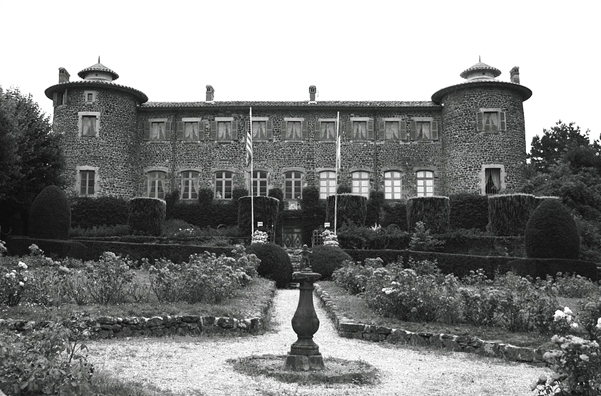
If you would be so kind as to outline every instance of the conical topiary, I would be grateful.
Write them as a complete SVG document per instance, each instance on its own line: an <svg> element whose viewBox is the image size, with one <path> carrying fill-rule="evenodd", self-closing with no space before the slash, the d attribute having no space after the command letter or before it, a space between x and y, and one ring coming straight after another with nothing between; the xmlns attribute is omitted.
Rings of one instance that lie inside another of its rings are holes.
<svg viewBox="0 0 601 396"><path fill-rule="evenodd" d="M70 205L67 197L63 190L56 186L50 185L45 188L37 195L32 204L29 215L29 234L30 238L67 240L69 232L71 220L71 216Z"/></svg>
<svg viewBox="0 0 601 396"><path fill-rule="evenodd" d="M528 258L548 258L571 259L578 259L580 252L580 239L576 223L570 213L558 199L546 199L538 205L531 216L526 226L525 235L525 247Z"/></svg>

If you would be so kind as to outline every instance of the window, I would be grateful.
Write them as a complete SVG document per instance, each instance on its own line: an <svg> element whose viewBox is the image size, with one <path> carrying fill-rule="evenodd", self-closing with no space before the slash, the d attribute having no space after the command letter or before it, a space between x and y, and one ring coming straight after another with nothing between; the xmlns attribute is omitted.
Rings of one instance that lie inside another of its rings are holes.
<svg viewBox="0 0 601 396"><path fill-rule="evenodd" d="M85 137L98 137L100 127L99 122L100 112L78 112L79 117L78 126L79 131L79 135Z"/></svg>
<svg viewBox="0 0 601 396"><path fill-rule="evenodd" d="M487 195L492 195L497 194L501 192L506 188L505 183L505 170L503 164L491 164L487 165L483 165L482 170L480 174L480 186L482 194Z"/></svg>
<svg viewBox="0 0 601 396"><path fill-rule="evenodd" d="M84 101L87 103L91 103L96 101L97 96L97 92L95 91L84 91Z"/></svg>
<svg viewBox="0 0 601 396"><path fill-rule="evenodd" d="M332 121L327 120L329 121L320 121L320 139L323 140L336 140L336 122L332 120Z"/></svg>
<svg viewBox="0 0 601 396"><path fill-rule="evenodd" d="M497 132L506 130L506 118L505 113L499 109L481 109L477 114L477 120L478 132Z"/></svg>
<svg viewBox="0 0 601 396"><path fill-rule="evenodd" d="M289 171L284 173L284 199L301 199L302 195L303 173L299 171Z"/></svg>
<svg viewBox="0 0 601 396"><path fill-rule="evenodd" d="M220 141L230 141L235 139L235 137L232 118L216 118L215 121L215 140Z"/></svg>
<svg viewBox="0 0 601 396"><path fill-rule="evenodd" d="M172 123L167 119L149 119L145 125L144 132L144 139L150 141L166 141L171 140L172 127Z"/></svg>
<svg viewBox="0 0 601 396"><path fill-rule="evenodd" d="M78 172L79 176L79 196L94 196L95 192L96 172L93 170L81 170Z"/></svg>
<svg viewBox="0 0 601 396"><path fill-rule="evenodd" d="M300 118L285 118L286 128L285 132L286 134L286 140L301 140L304 134L303 131L304 124L304 119Z"/></svg>
<svg viewBox="0 0 601 396"><path fill-rule="evenodd" d="M401 172L397 171L388 171L384 173L384 199L390 200L401 199L402 191L402 176Z"/></svg>
<svg viewBox="0 0 601 396"><path fill-rule="evenodd" d="M416 173L417 181L417 196L419 197L434 196L434 172L430 171L419 171Z"/></svg>
<svg viewBox="0 0 601 396"><path fill-rule="evenodd" d="M429 117L417 117L410 121L411 131L411 140L416 141L431 141L438 140L438 122Z"/></svg>
<svg viewBox="0 0 601 396"><path fill-rule="evenodd" d="M352 189L352 193L363 196L369 198L370 183L369 176L369 172L360 171L356 171L351 174L352 178L351 185Z"/></svg>
<svg viewBox="0 0 601 396"><path fill-rule="evenodd" d="M62 92L54 92L53 95L53 106L56 107L65 104L67 104L67 90L66 90Z"/></svg>
<svg viewBox="0 0 601 396"><path fill-rule="evenodd" d="M185 200L198 199L198 194L199 172L195 171L185 171L181 173L181 188L182 194L181 198Z"/></svg>
<svg viewBox="0 0 601 396"><path fill-rule="evenodd" d="M253 171L253 196L267 196L268 177L268 173L265 171Z"/></svg>
<svg viewBox="0 0 601 396"><path fill-rule="evenodd" d="M398 119L384 119L381 129L380 133L383 134L383 139L388 140L407 140L407 133L406 122L402 120Z"/></svg>
<svg viewBox="0 0 601 396"><path fill-rule="evenodd" d="M177 140L184 141L198 141L202 139L204 132L201 122L200 118L182 118L182 121L177 123Z"/></svg>
<svg viewBox="0 0 601 396"><path fill-rule="evenodd" d="M215 175L215 199L232 199L233 181L233 173L230 171L218 171Z"/></svg>
<svg viewBox="0 0 601 396"><path fill-rule="evenodd" d="M326 199L328 196L336 194L336 185L337 187L336 173L333 171L323 171L319 173L319 185L320 199Z"/></svg>
<svg viewBox="0 0 601 396"><path fill-rule="evenodd" d="M162 171L152 171L147 173L147 196L152 198L156 198L165 199L165 189L166 173Z"/></svg>
<svg viewBox="0 0 601 396"><path fill-rule="evenodd" d="M350 122L350 126L351 136L353 140L364 140L373 139L373 121L368 118L360 117L362 118L351 118Z"/></svg>

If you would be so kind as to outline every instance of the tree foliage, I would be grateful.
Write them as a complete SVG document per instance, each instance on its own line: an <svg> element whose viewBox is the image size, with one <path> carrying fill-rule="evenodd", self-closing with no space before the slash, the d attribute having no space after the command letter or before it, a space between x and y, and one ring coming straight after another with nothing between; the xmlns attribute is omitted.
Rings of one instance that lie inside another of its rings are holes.
<svg viewBox="0 0 601 396"><path fill-rule="evenodd" d="M18 88L10 88L5 90L0 87L0 208L0 224L4 225L3 229L10 228L10 220L6 217L21 212L21 220L26 223L27 219L26 212L36 196L48 185L63 186L63 181L60 175L64 166L64 161L60 148L61 135L53 134L48 116L43 113L31 95L23 95Z"/></svg>

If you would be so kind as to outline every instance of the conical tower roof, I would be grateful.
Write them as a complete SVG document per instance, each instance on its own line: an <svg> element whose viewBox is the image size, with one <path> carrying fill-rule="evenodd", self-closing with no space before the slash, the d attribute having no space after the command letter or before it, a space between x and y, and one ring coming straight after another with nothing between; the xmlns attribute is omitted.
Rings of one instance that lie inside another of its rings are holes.
<svg viewBox="0 0 601 396"><path fill-rule="evenodd" d="M119 78L118 74L109 68L100 63L100 56L97 63L80 71L78 74L79 77L86 80L106 80L113 81Z"/></svg>
<svg viewBox="0 0 601 396"><path fill-rule="evenodd" d="M479 61L479 62L470 67L462 72L460 75L462 78L470 80L475 79L489 79L497 77L501 74L500 70L494 67Z"/></svg>

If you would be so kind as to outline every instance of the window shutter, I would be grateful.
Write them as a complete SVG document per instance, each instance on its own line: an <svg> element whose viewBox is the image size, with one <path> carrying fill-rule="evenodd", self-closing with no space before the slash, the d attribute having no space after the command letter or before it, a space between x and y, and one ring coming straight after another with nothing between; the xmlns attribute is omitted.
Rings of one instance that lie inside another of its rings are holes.
<svg viewBox="0 0 601 396"><path fill-rule="evenodd" d="M57 107L58 101L58 94L59 93L55 92L53 94L53 107Z"/></svg>
<svg viewBox="0 0 601 396"><path fill-rule="evenodd" d="M367 135L369 140L374 140L374 121L373 119L369 119L367 122Z"/></svg>
<svg viewBox="0 0 601 396"><path fill-rule="evenodd" d="M378 134L377 139L380 140L385 140L386 136L385 126L385 122L384 120L380 120L378 123Z"/></svg>
<svg viewBox="0 0 601 396"><path fill-rule="evenodd" d="M432 121L431 124L431 130L432 140L437 140L439 139L438 122L439 121Z"/></svg>
<svg viewBox="0 0 601 396"><path fill-rule="evenodd" d="M144 123L144 132L143 139L146 140L150 140L150 121L148 121Z"/></svg>
<svg viewBox="0 0 601 396"><path fill-rule="evenodd" d="M314 131L314 140L321 140L321 127L319 119L317 119L315 120Z"/></svg>
<svg viewBox="0 0 601 396"><path fill-rule="evenodd" d="M184 122L182 121L178 121L177 124L177 140L184 140Z"/></svg>
<svg viewBox="0 0 601 396"><path fill-rule="evenodd" d="M268 139L272 139L273 137L272 123L270 119L269 119L267 120L266 121L266 131L267 137ZM285 133L282 135L285 136Z"/></svg>
<svg viewBox="0 0 601 396"><path fill-rule="evenodd" d="M217 140L217 121L210 121L210 139L213 140Z"/></svg>
<svg viewBox="0 0 601 396"><path fill-rule="evenodd" d="M484 128L483 127L483 114L482 112L478 112L477 115L477 130L478 132L482 132Z"/></svg>
<svg viewBox="0 0 601 396"><path fill-rule="evenodd" d="M100 126L100 117L99 115L95 117L95 127L96 127L95 131L95 135L98 136L99 136Z"/></svg>
<svg viewBox="0 0 601 396"><path fill-rule="evenodd" d="M352 120L350 120L343 125L346 125L346 131L348 131L348 137L349 135L351 139L355 139L352 122Z"/></svg>
<svg viewBox="0 0 601 396"><path fill-rule="evenodd" d="M233 119L231 123L232 131L232 140L237 140L238 138L238 130L237 126L238 124L236 119Z"/></svg>
<svg viewBox="0 0 601 396"><path fill-rule="evenodd" d="M410 130L410 140L415 141L416 139L416 123L414 120L410 120L409 122Z"/></svg>
<svg viewBox="0 0 601 396"><path fill-rule="evenodd" d="M506 131L506 113L504 112L500 112L500 126L501 131Z"/></svg>
<svg viewBox="0 0 601 396"><path fill-rule="evenodd" d="M406 120L401 120L399 121L400 127L400 139L404 141L408 140L407 131L407 124Z"/></svg>
<svg viewBox="0 0 601 396"><path fill-rule="evenodd" d="M208 125L208 120L202 120L200 121L199 138L201 140L205 140L207 127Z"/></svg>
<svg viewBox="0 0 601 396"><path fill-rule="evenodd" d="M165 123L165 140L169 141L170 139L171 141L172 129L172 121L168 119Z"/></svg>

